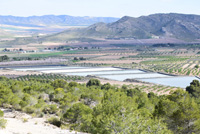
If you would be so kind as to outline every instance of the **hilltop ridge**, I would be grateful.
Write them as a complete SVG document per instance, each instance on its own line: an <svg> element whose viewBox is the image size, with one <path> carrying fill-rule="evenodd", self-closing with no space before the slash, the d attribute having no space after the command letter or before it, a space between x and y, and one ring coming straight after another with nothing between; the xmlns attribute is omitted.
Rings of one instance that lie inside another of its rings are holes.
<svg viewBox="0 0 200 134"><path fill-rule="evenodd" d="M61 15L46 15L42 16L33 16L27 17L9 16L0 16L0 24L12 25L17 26L35 27L40 27L52 25L57 25L64 26L62 25L69 26L87 26L91 25L95 23L102 22L109 23L117 21L120 18L108 17L91 17L87 16L81 17L77 16Z"/></svg>
<svg viewBox="0 0 200 134"><path fill-rule="evenodd" d="M62 35L63 37L73 33L75 35L79 37L86 37L107 38L130 38L139 39L160 38L164 37L173 38L187 40L192 40L199 39L200 37L200 16L198 15L191 15L181 14L171 13L169 14L155 14L147 16L142 16L137 18L126 16L123 17L117 21L112 23L107 24L105 23L97 23L90 26L84 29L82 29L71 31L67 30L58 34L54 35L58 37L58 36Z"/></svg>

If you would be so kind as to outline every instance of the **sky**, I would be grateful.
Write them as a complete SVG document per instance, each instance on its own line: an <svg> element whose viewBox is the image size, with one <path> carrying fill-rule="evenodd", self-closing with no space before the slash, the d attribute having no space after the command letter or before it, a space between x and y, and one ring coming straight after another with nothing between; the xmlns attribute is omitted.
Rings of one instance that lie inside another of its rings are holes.
<svg viewBox="0 0 200 134"><path fill-rule="evenodd" d="M200 0L0 0L0 15L26 16L34 16L34 15L38 16L45 15L68 15L75 16L108 17L120 17L127 16L138 17L143 15L147 15L157 13L174 13L195 14L200 15Z"/></svg>

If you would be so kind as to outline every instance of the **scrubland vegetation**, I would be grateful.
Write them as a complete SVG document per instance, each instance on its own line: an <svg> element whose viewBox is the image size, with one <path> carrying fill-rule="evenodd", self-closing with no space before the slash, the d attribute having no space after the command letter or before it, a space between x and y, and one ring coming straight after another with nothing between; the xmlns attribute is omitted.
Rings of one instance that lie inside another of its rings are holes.
<svg viewBox="0 0 200 134"><path fill-rule="evenodd" d="M158 96L153 93L146 93L141 91L140 87L134 88L124 85L121 87L113 86L108 83L102 85L98 79L92 79L85 84L79 84L75 82L66 82L65 80L59 79L46 81L38 81L31 79L22 81L0 77L0 103L1 107L14 109L20 111L26 112L34 117L40 117L47 116L49 117L48 122L64 129L68 128L73 130L96 134L97 133L103 134L120 133L127 133L134 134L143 133L157 133L161 134L168 133L200 133L199 124L200 111L199 107L200 85L199 81L193 81L189 87L187 87L187 91L180 89L173 92L169 95L164 95ZM0 122L2 129L5 125L6 121L2 117L3 113L0 112L1 117Z"/></svg>

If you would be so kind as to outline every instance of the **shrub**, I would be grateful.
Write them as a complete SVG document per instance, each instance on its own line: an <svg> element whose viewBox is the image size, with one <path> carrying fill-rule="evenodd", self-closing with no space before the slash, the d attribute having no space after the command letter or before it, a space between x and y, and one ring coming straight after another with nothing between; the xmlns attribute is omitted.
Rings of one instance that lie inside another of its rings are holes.
<svg viewBox="0 0 200 134"><path fill-rule="evenodd" d="M52 124L58 127L62 126L61 125L61 122L59 118L55 117L52 117L48 119L48 123Z"/></svg>
<svg viewBox="0 0 200 134"><path fill-rule="evenodd" d="M28 106L30 107L26 107L24 110L24 112L29 113L27 114L31 114L35 112L35 108L32 106Z"/></svg>
<svg viewBox="0 0 200 134"><path fill-rule="evenodd" d="M22 107L24 107L29 104L25 101L22 101L18 104Z"/></svg>
<svg viewBox="0 0 200 134"><path fill-rule="evenodd" d="M87 82L86 86L100 86L101 84L99 80L97 79L91 79Z"/></svg>
<svg viewBox="0 0 200 134"><path fill-rule="evenodd" d="M199 68L199 65L195 65L195 68Z"/></svg>
<svg viewBox="0 0 200 134"><path fill-rule="evenodd" d="M107 83L103 85L102 84L101 89L106 90L108 90L112 88L111 84L109 83Z"/></svg>
<svg viewBox="0 0 200 134"><path fill-rule="evenodd" d="M73 81L69 83L69 87L77 87L78 85L78 83L77 82L73 82Z"/></svg>
<svg viewBox="0 0 200 134"><path fill-rule="evenodd" d="M63 120L69 122L70 124L70 129L74 130L87 131L89 128L90 130L90 124L92 120L92 114L93 110L88 106L85 105L81 103L77 103L75 104L71 107L71 108L67 110L65 114L63 116Z"/></svg>
<svg viewBox="0 0 200 134"><path fill-rule="evenodd" d="M2 118L0 118L0 128L2 129L6 127L7 120L6 120Z"/></svg>
<svg viewBox="0 0 200 134"><path fill-rule="evenodd" d="M44 108L43 111L46 115L48 113L51 114L55 114L58 110L57 105L53 104L51 105L49 105Z"/></svg>
<svg viewBox="0 0 200 134"><path fill-rule="evenodd" d="M60 79L57 79L51 83L51 86L55 87L54 88L54 89L59 88L65 88L66 87L68 83L64 80Z"/></svg>
<svg viewBox="0 0 200 134"><path fill-rule="evenodd" d="M24 118L22 119L23 123L28 122L28 119L26 118Z"/></svg>
<svg viewBox="0 0 200 134"><path fill-rule="evenodd" d="M1 109L0 111L0 117L3 117L4 115L4 113Z"/></svg>

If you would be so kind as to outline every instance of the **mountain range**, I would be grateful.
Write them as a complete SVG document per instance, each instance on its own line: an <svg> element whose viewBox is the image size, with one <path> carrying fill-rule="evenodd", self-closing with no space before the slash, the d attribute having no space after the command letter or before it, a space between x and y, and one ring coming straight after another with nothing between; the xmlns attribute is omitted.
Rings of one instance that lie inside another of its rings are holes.
<svg viewBox="0 0 200 134"><path fill-rule="evenodd" d="M184 40L191 40L200 39L200 15L191 15L181 14L172 13L168 14L155 14L147 16L143 16L136 18L127 16L123 17L117 21L112 23L107 24L105 23L97 23L83 29L69 30L50 36L49 38L55 38L59 39L59 37L66 37L66 38L73 35L73 37L76 36L76 38L81 38L85 37L90 38L128 38L139 39L160 38L174 38Z"/></svg>
<svg viewBox="0 0 200 134"><path fill-rule="evenodd" d="M200 42L200 15L194 15L182 14L171 13L167 14L154 14L147 16L142 16L137 18L125 16L118 20L114 22L110 23L99 22L89 26L85 28L69 28L65 31L54 34L52 34L45 36L38 36L36 39L32 38L21 39L19 38L11 42L7 42L8 44L12 43L13 44L26 44L35 42L69 42L73 41L84 42L96 42L108 40L125 40L150 39L156 40L159 39L164 40L165 43L173 39L189 42ZM82 23L77 20L76 23L71 23L71 25L80 24ZM48 24L53 24L53 22L48 22ZM38 24L42 24L39 21ZM36 24L32 22L31 24Z"/></svg>
<svg viewBox="0 0 200 134"><path fill-rule="evenodd" d="M0 24L17 26L32 27L39 27L56 25L61 26L88 26L93 24L96 23L100 22L109 23L117 21L120 18L106 17L87 17L89 16L81 17L77 17L66 15L46 15L42 16L34 16L26 17L8 16L0 16Z"/></svg>

